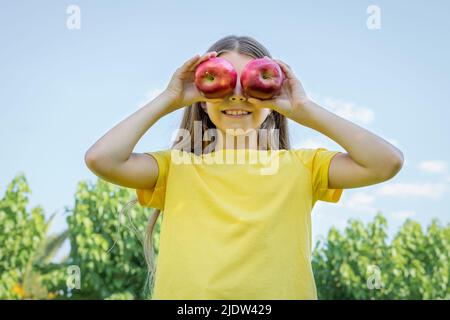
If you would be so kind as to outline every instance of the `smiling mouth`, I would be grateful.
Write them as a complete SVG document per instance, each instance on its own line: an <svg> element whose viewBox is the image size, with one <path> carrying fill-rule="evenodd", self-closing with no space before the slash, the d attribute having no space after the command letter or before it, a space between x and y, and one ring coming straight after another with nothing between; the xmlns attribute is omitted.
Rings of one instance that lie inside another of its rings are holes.
<svg viewBox="0 0 450 320"><path fill-rule="evenodd" d="M236 118L243 117L251 115L252 112L244 110L223 110L222 113L227 116Z"/></svg>

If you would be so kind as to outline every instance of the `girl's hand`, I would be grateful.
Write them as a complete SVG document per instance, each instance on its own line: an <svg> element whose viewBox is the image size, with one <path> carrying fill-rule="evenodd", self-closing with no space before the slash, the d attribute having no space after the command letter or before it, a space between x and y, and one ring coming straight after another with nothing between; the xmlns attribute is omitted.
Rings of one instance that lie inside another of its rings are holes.
<svg viewBox="0 0 450 320"><path fill-rule="evenodd" d="M199 101L218 102L222 101L224 99L208 99L201 94L195 85L194 78L196 67L204 61L216 56L217 52L213 51L207 53L201 57L197 54L192 58L187 61L180 67L176 70L163 94L170 99L171 103L170 107L174 110L187 106Z"/></svg>
<svg viewBox="0 0 450 320"><path fill-rule="evenodd" d="M262 100L251 97L247 101L257 107L266 108L270 108L291 119L300 119L304 111L305 113L305 104L309 99L300 81L298 80L289 66L280 60L272 59L279 64L286 78L283 80L281 92L276 96L268 100Z"/></svg>

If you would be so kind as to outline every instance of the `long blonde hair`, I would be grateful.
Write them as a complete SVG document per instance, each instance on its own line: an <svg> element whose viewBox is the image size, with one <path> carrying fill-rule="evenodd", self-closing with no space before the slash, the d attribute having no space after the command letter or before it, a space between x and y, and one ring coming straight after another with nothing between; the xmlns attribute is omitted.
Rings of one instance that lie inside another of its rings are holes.
<svg viewBox="0 0 450 320"><path fill-rule="evenodd" d="M216 51L218 56L223 53L233 51L250 56L254 58L271 57L269 51L261 44L253 38L248 36L243 36L229 35L215 42L206 52ZM261 129L267 129L270 135L276 128L278 132L278 143L274 144L270 143L273 139L269 137L269 148L274 149L290 149L287 119L278 112L272 111L261 125ZM179 128L189 131L191 137L194 136L194 123L201 120L202 126L202 136L209 129L215 129L216 127L212 122L202 106L202 102L197 102L185 108L181 123ZM156 269L155 260L155 254L153 242L153 230L161 211L155 209L149 219L144 240L144 254L148 269L147 283L151 292L153 288ZM203 150L203 148L195 148L195 141L189 139L184 144L177 141L173 143L172 149L181 149L193 152L197 150Z"/></svg>

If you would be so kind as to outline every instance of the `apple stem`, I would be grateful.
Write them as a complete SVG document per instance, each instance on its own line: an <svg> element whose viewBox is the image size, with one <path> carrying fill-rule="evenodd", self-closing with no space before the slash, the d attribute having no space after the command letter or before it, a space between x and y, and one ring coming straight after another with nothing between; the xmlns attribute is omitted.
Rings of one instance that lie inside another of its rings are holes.
<svg viewBox="0 0 450 320"><path fill-rule="evenodd" d="M207 72L206 71L207 80L212 81L214 80L214 76Z"/></svg>

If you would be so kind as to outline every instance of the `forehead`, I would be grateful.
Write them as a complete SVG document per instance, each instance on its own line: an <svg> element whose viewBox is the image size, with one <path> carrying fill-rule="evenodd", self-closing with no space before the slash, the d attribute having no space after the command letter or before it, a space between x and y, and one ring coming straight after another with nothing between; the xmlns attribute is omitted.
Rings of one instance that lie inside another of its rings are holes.
<svg viewBox="0 0 450 320"><path fill-rule="evenodd" d="M219 55L221 57L229 61L234 67L239 74L242 69L243 69L248 62L254 59L253 57L236 52L232 51L233 52L225 52Z"/></svg>

